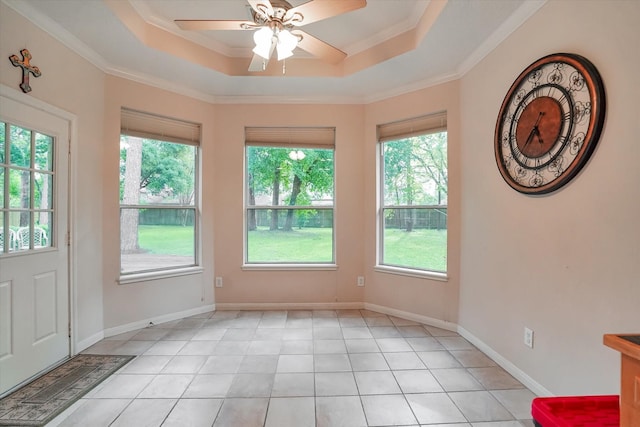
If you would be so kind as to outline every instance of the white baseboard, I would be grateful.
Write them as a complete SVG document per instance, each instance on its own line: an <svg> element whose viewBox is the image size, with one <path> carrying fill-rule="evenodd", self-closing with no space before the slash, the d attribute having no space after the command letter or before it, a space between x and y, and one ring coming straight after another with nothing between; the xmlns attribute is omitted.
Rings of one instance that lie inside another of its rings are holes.
<svg viewBox="0 0 640 427"><path fill-rule="evenodd" d="M396 309L369 303L364 303L364 307L365 309L382 313L428 325L455 332L457 331L457 324L417 314Z"/></svg>
<svg viewBox="0 0 640 427"><path fill-rule="evenodd" d="M538 396L554 396L551 392L533 379L523 371L472 334L461 326L458 326L458 333L470 342L476 347L529 389Z"/></svg>
<svg viewBox="0 0 640 427"><path fill-rule="evenodd" d="M85 339L76 343L73 354L74 355L79 353L105 338L104 331L101 331Z"/></svg>
<svg viewBox="0 0 640 427"><path fill-rule="evenodd" d="M538 396L552 396L552 393L534 380L523 371L472 334L468 331L455 323L449 322L383 306L368 303L364 303L365 310L366 309L414 321L447 330L457 332L509 373L534 393Z"/></svg>
<svg viewBox="0 0 640 427"><path fill-rule="evenodd" d="M104 337L109 337L117 335L146 327L151 323L155 325L196 315L216 310L216 304L207 305L191 309L141 320L107 329L104 330Z"/></svg>
<svg viewBox="0 0 640 427"><path fill-rule="evenodd" d="M216 308L221 311L238 310L328 310L351 309L360 309L364 308L364 304L361 302L335 302L331 303L220 303L216 304Z"/></svg>
<svg viewBox="0 0 640 427"><path fill-rule="evenodd" d="M538 396L554 396L551 392L534 380L523 371L464 328L455 323L375 304L359 302L334 302L332 303L219 303L146 319L107 329L81 341L76 344L76 352L80 352L104 338L146 327L150 323L159 324L215 310L227 311L232 310L318 310L365 309L413 321L451 331L457 332Z"/></svg>

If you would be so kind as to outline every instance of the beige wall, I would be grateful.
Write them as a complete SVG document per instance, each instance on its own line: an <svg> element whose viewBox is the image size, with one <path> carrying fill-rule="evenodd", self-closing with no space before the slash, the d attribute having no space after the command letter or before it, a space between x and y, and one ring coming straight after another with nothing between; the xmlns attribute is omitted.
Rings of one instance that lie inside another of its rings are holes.
<svg viewBox="0 0 640 427"><path fill-rule="evenodd" d="M365 141L362 152L366 162L364 186L365 202L365 216L364 245L367 282L365 299L367 303L407 312L433 319L456 324L458 317L460 226L460 128L459 83L455 81L374 103L366 106ZM444 281L391 274L373 271L377 261L376 238L377 175L376 170L376 125L438 112L447 110L448 152L448 252L447 257L448 267L448 280Z"/></svg>
<svg viewBox="0 0 640 427"><path fill-rule="evenodd" d="M619 393L619 354L601 344L603 333L640 331L640 170L639 125L640 121L638 71L640 64L639 34L640 3L635 1L562 1L549 2L461 80L462 139L462 246L460 313L459 324L554 394ZM540 197L525 196L514 191L502 180L495 163L492 144L497 113L506 92L519 73L538 58L554 52L572 52L584 55L596 65L604 81L607 97L607 115L601 141L583 171L569 184L555 193ZM535 331L535 345L531 350L523 345L523 329L526 325Z"/></svg>
<svg viewBox="0 0 640 427"><path fill-rule="evenodd" d="M0 3L0 56L5 58L27 46L44 75L32 81L33 96L76 115L74 207L75 283L78 299L77 341L87 340L107 329L216 304L250 303L366 303L462 326L465 333L554 393L616 393L618 377L618 355L601 344L603 332L637 331L640 324L640 226L639 113L637 71L640 66L637 25L640 15L639 2L552 0L460 80L367 105L215 105L106 75ZM203 124L202 189L202 245L203 274L124 285L118 285L118 154L119 108L123 106L198 122ZM262 125L336 126L336 201L337 271L242 271L243 128ZM579 52L592 60L602 73L607 92L608 111L602 141L583 172L564 189L543 197L524 196L508 188L498 173L493 154L493 134L497 111L509 86L524 67L541 56L557 51ZM375 272L376 124L447 109L449 136L449 278L447 282ZM20 73L6 59L0 62L0 83L17 88ZM523 326L535 329L536 339L533 351L522 345ZM225 288L213 290L213 277L222 275ZM358 275L366 276L366 288L355 287Z"/></svg>
<svg viewBox="0 0 640 427"><path fill-rule="evenodd" d="M216 110L214 165L214 184L206 189L205 198L211 198L215 206L215 262L216 276L223 277L224 287L216 289L216 304L248 303L350 303L363 301L363 289L356 286L357 276L364 275L363 254L363 230L362 219L365 214L363 203L363 175L365 159L362 154L364 113L362 106L342 105L217 105ZM335 236L337 270L319 271L243 271L243 232L244 126L332 126L336 128L335 169Z"/></svg>
<svg viewBox="0 0 640 427"><path fill-rule="evenodd" d="M103 267L103 288L105 304L104 325L106 329L164 316L176 312L182 312L213 304L213 247L208 242L213 242L213 207L216 201L209 196L214 180L214 158L212 154L214 149L214 107L207 103L109 75L106 79L105 126L103 157L103 202L105 219L103 223ZM123 107L194 122L201 124L202 139L201 174L202 178L201 217L201 235L202 239L201 258L202 273L126 284L118 284L119 272L119 167L120 112Z"/></svg>
<svg viewBox="0 0 640 427"><path fill-rule="evenodd" d="M73 178L73 222L72 229L73 249L79 259L72 271L76 291L78 326L74 337L80 342L102 332L103 299L102 294L102 259L103 249L101 236L103 219L102 192L103 187L102 166L103 128L105 76L103 72L72 52L8 7L0 2L0 83L16 90L21 80L21 70L12 66L8 58L12 54L20 55L19 50L28 48L33 57L32 64L40 68L42 75L38 78L30 77L32 92L23 96L36 98L76 116L77 134L72 135L72 154L75 166L72 170Z"/></svg>

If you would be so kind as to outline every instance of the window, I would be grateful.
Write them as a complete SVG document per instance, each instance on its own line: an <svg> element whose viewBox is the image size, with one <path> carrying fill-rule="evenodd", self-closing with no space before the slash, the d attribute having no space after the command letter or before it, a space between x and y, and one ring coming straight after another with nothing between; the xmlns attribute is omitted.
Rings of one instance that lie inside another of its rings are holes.
<svg viewBox="0 0 640 427"><path fill-rule="evenodd" d="M53 194L55 174L53 168L54 138L50 136L6 122L0 122L0 255L8 253L39 249L52 246L54 223Z"/></svg>
<svg viewBox="0 0 640 427"><path fill-rule="evenodd" d="M447 273L447 147L446 113L439 113L410 120L378 126L379 147L381 158L380 165L379 258L379 265L395 268L427 271L441 273Z"/></svg>
<svg viewBox="0 0 640 427"><path fill-rule="evenodd" d="M120 232L121 274L146 273L198 266L198 226L199 222L198 207L198 149L200 134L200 125L123 109L121 115L120 162Z"/></svg>
<svg viewBox="0 0 640 427"><path fill-rule="evenodd" d="M334 248L334 150L335 128L247 128L245 138L246 165L245 226L245 264L331 264L335 263Z"/></svg>

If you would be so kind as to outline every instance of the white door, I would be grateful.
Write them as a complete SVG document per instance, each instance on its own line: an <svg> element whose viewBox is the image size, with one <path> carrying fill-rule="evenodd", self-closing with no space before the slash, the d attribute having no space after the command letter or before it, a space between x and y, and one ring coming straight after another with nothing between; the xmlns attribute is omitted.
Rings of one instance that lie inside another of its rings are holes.
<svg viewBox="0 0 640 427"><path fill-rule="evenodd" d="M70 355L69 320L69 254L67 242L68 220L68 182L69 122L40 108L35 108L0 95L0 395L53 366Z"/></svg>

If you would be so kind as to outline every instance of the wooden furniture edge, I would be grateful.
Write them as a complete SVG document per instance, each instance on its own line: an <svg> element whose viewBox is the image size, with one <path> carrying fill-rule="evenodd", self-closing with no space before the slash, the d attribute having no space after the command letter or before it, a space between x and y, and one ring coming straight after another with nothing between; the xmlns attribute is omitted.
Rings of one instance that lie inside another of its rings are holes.
<svg viewBox="0 0 640 427"><path fill-rule="evenodd" d="M605 334L603 338L603 343L607 346L616 350L630 357L640 360L640 346L622 338L622 336L640 336L640 334Z"/></svg>

